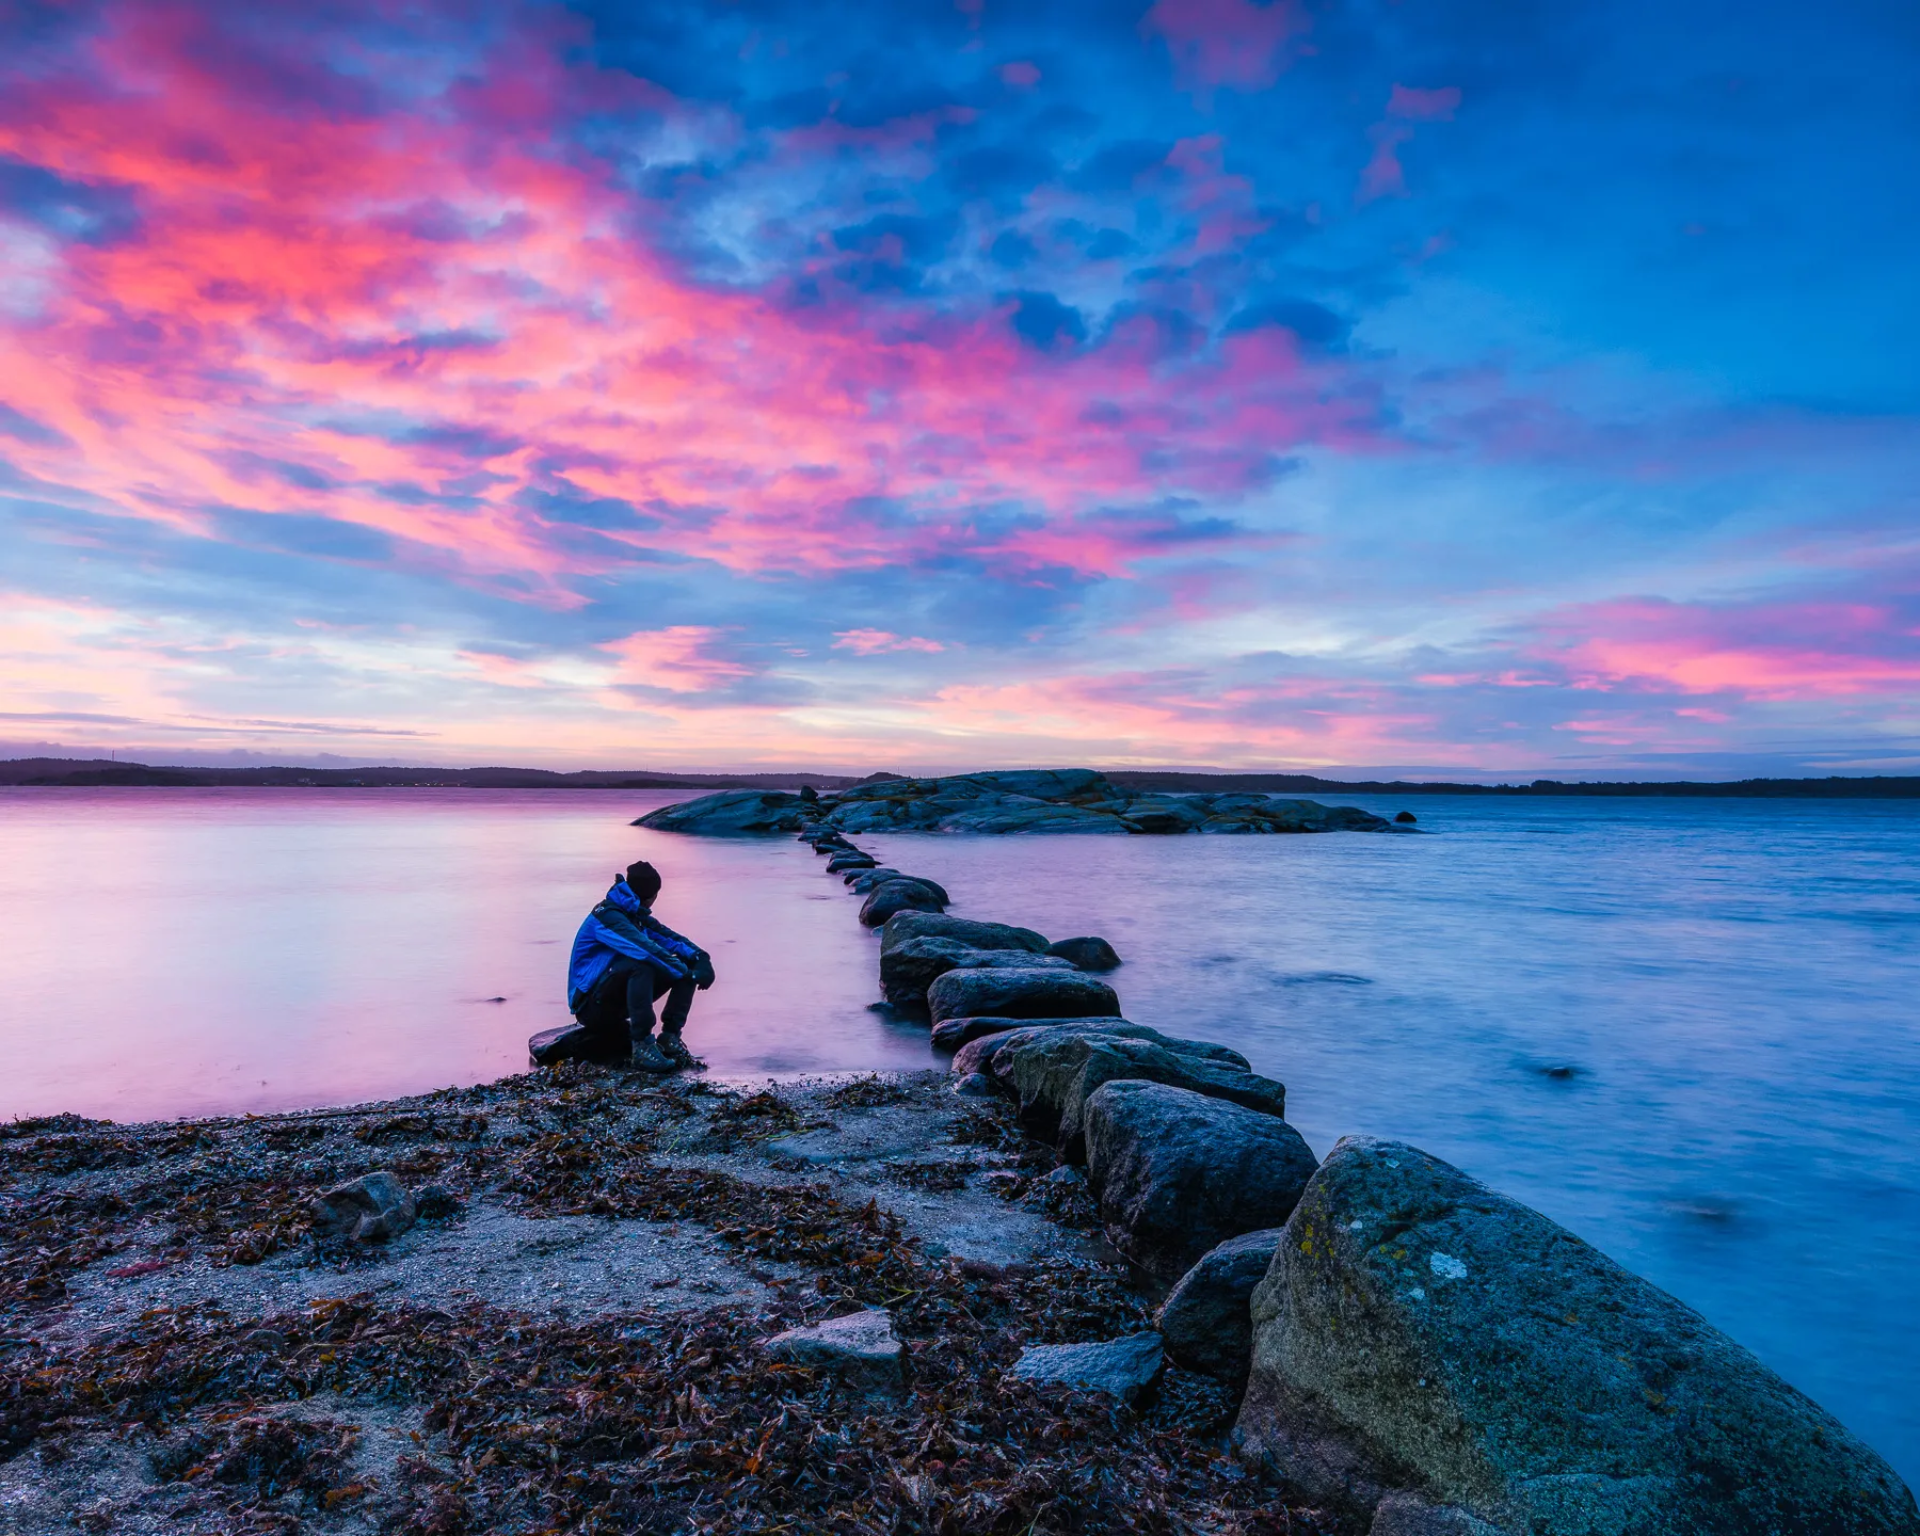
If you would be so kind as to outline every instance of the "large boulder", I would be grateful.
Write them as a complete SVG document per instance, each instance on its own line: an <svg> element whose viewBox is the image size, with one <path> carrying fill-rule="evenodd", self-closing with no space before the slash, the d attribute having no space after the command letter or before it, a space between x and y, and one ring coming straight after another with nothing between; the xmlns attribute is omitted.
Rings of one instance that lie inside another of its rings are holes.
<svg viewBox="0 0 1920 1536"><path fill-rule="evenodd" d="M776 791L736 790L724 791L657 810L637 819L632 825L653 829L711 836L741 836L795 831L812 819L816 809L795 795Z"/></svg>
<svg viewBox="0 0 1920 1536"><path fill-rule="evenodd" d="M896 914L907 911L940 913L946 904L940 893L927 884L908 878L899 878L878 884L869 892L860 909L859 920L866 928L880 927Z"/></svg>
<svg viewBox="0 0 1920 1536"><path fill-rule="evenodd" d="M912 940L882 952L879 969L882 994L896 1008L926 1007L928 989L939 976L956 969L990 969L1001 968L1048 969L1074 973L1074 966L1063 958L1033 954L1024 950L978 949L953 939L931 937Z"/></svg>
<svg viewBox="0 0 1920 1536"><path fill-rule="evenodd" d="M1109 985L1046 956L1040 963L1013 968L982 968L950 969L935 979L927 990L927 1004L933 1020L965 1016L997 1016L1031 1018L1068 1018L1119 1014L1118 997Z"/></svg>
<svg viewBox="0 0 1920 1536"><path fill-rule="evenodd" d="M1105 972L1118 967L1121 963L1120 957L1111 944L1103 938L1095 936L1083 936L1059 940L1048 946L1048 953L1068 960L1081 970L1089 972Z"/></svg>
<svg viewBox="0 0 1920 1536"><path fill-rule="evenodd" d="M1285 1086L1243 1068L1174 1051L1152 1041L1097 1033L1048 1033L994 1053L993 1075L1010 1089L1017 1100L1022 1121L1034 1135L1054 1139L1071 1162L1082 1156L1083 1118L1088 1101L1104 1083L1125 1079L1158 1083L1236 1104L1250 1111L1278 1118L1284 1117Z"/></svg>
<svg viewBox="0 0 1920 1536"><path fill-rule="evenodd" d="M1020 1028L979 1037L959 1048L950 1069L957 1077L980 1071L1000 1082L998 1065L1003 1058L1010 1067L1017 1053L1013 1049L1045 1034L1097 1034L1148 1041L1176 1053L1247 1071L1251 1069L1245 1058L1227 1046L1166 1036L1149 1026L1103 1018L1023 1021Z"/></svg>
<svg viewBox="0 0 1920 1536"><path fill-rule="evenodd" d="M950 938L980 950L1022 950L1042 955L1048 951L1048 941L1036 931L1011 925L960 918L940 914L903 912L888 920L882 935L882 955L898 945L920 938Z"/></svg>
<svg viewBox="0 0 1920 1536"><path fill-rule="evenodd" d="M1052 1020L1038 1021L989 1016L945 1019L932 1026L931 1041L936 1049L957 1052L970 1043L983 1037L1028 1027L1036 1023L1051 1025L1069 1023L1109 1028L1129 1023L1118 1016L1073 1020Z"/></svg>
<svg viewBox="0 0 1920 1536"><path fill-rule="evenodd" d="M1541 1215L1415 1148L1382 1139L1342 1140L1309 1185L1253 1298L1254 1360L1235 1438L1312 1497L1367 1512L1398 1490L1462 1510L1507 1534L1571 1536L1916 1536L1920 1521L1912 1496L1885 1462L1834 1419L1687 1307Z"/></svg>
<svg viewBox="0 0 1920 1536"><path fill-rule="evenodd" d="M1165 1299L1155 1320L1170 1356L1181 1366L1231 1382L1243 1382L1250 1367L1252 1344L1250 1297L1269 1267L1281 1237L1281 1228L1267 1228L1231 1238L1208 1251L1182 1276Z"/></svg>
<svg viewBox="0 0 1920 1536"><path fill-rule="evenodd" d="M1276 1115L1164 1083L1125 1078L1106 1082L1090 1097L1084 1113L1088 1177L1113 1245L1156 1279L1174 1282L1226 1239L1283 1225L1315 1172L1316 1158L1296 1130Z"/></svg>

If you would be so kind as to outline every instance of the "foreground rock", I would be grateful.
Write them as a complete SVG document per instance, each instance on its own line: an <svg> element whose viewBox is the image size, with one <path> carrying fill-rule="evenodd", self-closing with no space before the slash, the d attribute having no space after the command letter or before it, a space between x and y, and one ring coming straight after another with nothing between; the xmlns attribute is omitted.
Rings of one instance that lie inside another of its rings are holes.
<svg viewBox="0 0 1920 1536"><path fill-rule="evenodd" d="M1082 936L1057 941L1048 947L1048 953L1068 960L1080 970L1090 972L1105 972L1118 967L1121 963L1120 957L1108 940L1095 936Z"/></svg>
<svg viewBox="0 0 1920 1536"><path fill-rule="evenodd" d="M1085 1135L1088 1175L1113 1245L1157 1280L1172 1283L1226 1239L1285 1224L1315 1170L1316 1160L1299 1133L1278 1117L1182 1088L1141 1080L1114 1080L1103 1084L1086 1104Z"/></svg>
<svg viewBox="0 0 1920 1536"><path fill-rule="evenodd" d="M1011 1066L1016 1048L1045 1035L1095 1034L1147 1041L1178 1054L1250 1071L1248 1060L1230 1048L1214 1043L1167 1036L1149 1026L1101 1018L1086 1020L1071 1019L1027 1021L1020 1028L975 1039L959 1050L950 1066L956 1077L978 1072L988 1075L1005 1091L1012 1092L1000 1073L1002 1065Z"/></svg>
<svg viewBox="0 0 1920 1536"><path fill-rule="evenodd" d="M1049 969L1077 975L1070 961L1049 955L1036 955L1024 950L978 949L957 940L931 937L911 940L882 953L879 970L882 995L895 1008L926 1008L928 989L937 978L955 969Z"/></svg>
<svg viewBox="0 0 1920 1536"><path fill-rule="evenodd" d="M1309 800L1283 800L1257 794L1134 794L1089 769L995 771L939 778L895 779L861 784L811 800L776 792L728 791L653 812L634 823L651 828L719 836L801 830L816 847L838 835L872 830L966 832L989 834L1038 833L1161 835L1181 833L1308 833L1340 830L1395 831L1393 823L1354 807L1330 807Z"/></svg>
<svg viewBox="0 0 1920 1536"><path fill-rule="evenodd" d="M584 1061L604 1065L615 1065L629 1061L631 1053L629 1042L601 1033L594 1033L575 1023L538 1032L529 1038L529 1059L533 1066L549 1067L570 1061Z"/></svg>
<svg viewBox="0 0 1920 1536"><path fill-rule="evenodd" d="M808 1327L787 1330L764 1341L761 1348L771 1358L827 1369L856 1386L887 1387L901 1383L906 1349L894 1333L890 1313L875 1309L850 1314Z"/></svg>
<svg viewBox="0 0 1920 1536"><path fill-rule="evenodd" d="M1013 1366L1011 1376L1036 1385L1059 1385L1082 1391L1103 1393L1130 1403L1158 1377L1162 1364L1162 1345L1158 1333L1144 1332L1102 1343L1028 1346Z"/></svg>
<svg viewBox="0 0 1920 1536"><path fill-rule="evenodd" d="M360 1243L389 1241L414 1227L417 1215L415 1203L404 1185L390 1173L378 1170L323 1193L311 1202L312 1229L319 1238L343 1239Z"/></svg>
<svg viewBox="0 0 1920 1536"><path fill-rule="evenodd" d="M935 1022L953 1017L1071 1018L1119 1014L1118 998L1112 987L1048 956L1037 964L1019 967L949 969L935 979L926 992L927 1006Z"/></svg>
<svg viewBox="0 0 1920 1536"><path fill-rule="evenodd" d="M1537 1213L1406 1144L1353 1137L1338 1144L1306 1191L1252 1300L1255 1355L1236 1440L1315 1496L1366 1512L1397 1490L1460 1508L1504 1533L1554 1536L1914 1536L1920 1527L1912 1497L1885 1463L1838 1422L1685 1306Z"/></svg>
<svg viewBox="0 0 1920 1536"><path fill-rule="evenodd" d="M1056 1032L1040 1034L994 1053L993 1075L1011 1090L1018 1102L1021 1119L1031 1133L1054 1141L1071 1161L1083 1157L1084 1117L1091 1098L1103 1085L1120 1079L1152 1082L1237 1105L1248 1111L1278 1119L1284 1116L1285 1086L1236 1064L1196 1057L1150 1040L1096 1032ZM1264 1225L1279 1225L1281 1217Z"/></svg>
<svg viewBox="0 0 1920 1536"><path fill-rule="evenodd" d="M1207 1252L1178 1281L1162 1305L1156 1319L1169 1356L1184 1367L1229 1381L1244 1381L1250 1366L1252 1343L1250 1295L1264 1277L1279 1244L1282 1228L1267 1228L1231 1238Z"/></svg>

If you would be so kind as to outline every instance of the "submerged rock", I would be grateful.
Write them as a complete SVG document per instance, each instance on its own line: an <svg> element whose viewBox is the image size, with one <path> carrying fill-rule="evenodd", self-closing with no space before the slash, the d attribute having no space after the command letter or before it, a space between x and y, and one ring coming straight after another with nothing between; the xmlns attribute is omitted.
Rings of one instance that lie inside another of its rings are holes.
<svg viewBox="0 0 1920 1536"><path fill-rule="evenodd" d="M908 911L940 913L946 904L940 893L922 882L908 878L899 878L876 885L868 894L859 912L859 920L866 928L880 927L897 914Z"/></svg>
<svg viewBox="0 0 1920 1536"><path fill-rule="evenodd" d="M1255 1355L1235 1438L1245 1452L1263 1459L1311 1495L1364 1513L1398 1490L1457 1507L1502 1531L1542 1536L1915 1536L1920 1524L1912 1496L1884 1461L1833 1418L1678 1301L1539 1214L1413 1147L1380 1139L1342 1140L1307 1188L1251 1304Z"/></svg>
<svg viewBox="0 0 1920 1536"><path fill-rule="evenodd" d="M1103 938L1092 936L1083 936L1056 941L1048 947L1048 953L1067 959L1079 969L1088 972L1103 972L1119 967L1121 959L1111 944Z"/></svg>
<svg viewBox="0 0 1920 1536"><path fill-rule="evenodd" d="M1009 1373L1014 1377L1036 1385L1059 1385L1082 1391L1103 1393L1130 1403L1158 1377L1162 1364L1162 1345L1158 1333L1144 1332L1102 1343L1027 1346Z"/></svg>
<svg viewBox="0 0 1920 1536"><path fill-rule="evenodd" d="M1282 1229L1276 1227L1249 1232L1229 1239L1208 1251L1181 1277L1163 1303L1156 1318L1168 1355L1181 1366L1231 1382L1244 1381L1250 1365L1252 1344L1250 1295L1265 1275L1279 1243Z"/></svg>
<svg viewBox="0 0 1920 1536"><path fill-rule="evenodd" d="M761 1348L769 1357L829 1370L853 1383L868 1386L896 1386L902 1378L905 1347L894 1334L890 1313L878 1309L853 1313L815 1325L788 1330L762 1341Z"/></svg>
<svg viewBox="0 0 1920 1536"><path fill-rule="evenodd" d="M1230 1238L1283 1225L1315 1171L1316 1159L1296 1130L1277 1116L1182 1088L1143 1080L1113 1080L1094 1091L1084 1111L1088 1177L1114 1246L1156 1278L1170 1282L1186 1274L1211 1250Z"/></svg>
<svg viewBox="0 0 1920 1536"><path fill-rule="evenodd" d="M633 825L652 829L710 836L743 836L795 831L812 818L817 807L808 805L796 795L776 791L732 790L705 796L692 801L665 807L634 820Z"/></svg>
<svg viewBox="0 0 1920 1536"><path fill-rule="evenodd" d="M927 990L927 1005L934 1021L963 1016L997 1016L1027 1018L1069 1018L1119 1014L1118 998L1111 987L1048 956L1036 964L1005 968L974 967L948 970L935 979Z"/></svg>
<svg viewBox="0 0 1920 1536"><path fill-rule="evenodd" d="M416 1204L404 1185L393 1174L379 1170L325 1192L310 1203L312 1229L316 1237L342 1239L358 1242L385 1242L404 1233L416 1223Z"/></svg>
<svg viewBox="0 0 1920 1536"><path fill-rule="evenodd" d="M1126 1079L1157 1083L1235 1104L1276 1119L1284 1116L1285 1086L1240 1066L1181 1053L1151 1041L1095 1032L1044 1033L995 1053L992 1074L1014 1092L1022 1121L1034 1135L1054 1140L1069 1159L1082 1157L1083 1118L1088 1102L1104 1083Z"/></svg>

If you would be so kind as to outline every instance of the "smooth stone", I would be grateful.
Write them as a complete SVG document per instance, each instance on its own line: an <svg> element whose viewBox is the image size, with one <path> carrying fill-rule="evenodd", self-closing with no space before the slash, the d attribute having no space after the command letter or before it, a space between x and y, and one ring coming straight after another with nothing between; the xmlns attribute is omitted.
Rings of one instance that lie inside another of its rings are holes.
<svg viewBox="0 0 1920 1536"><path fill-rule="evenodd" d="M1023 1123L1035 1136L1053 1140L1071 1161L1083 1157L1084 1115L1089 1099L1107 1082L1123 1079L1155 1083L1236 1104L1246 1110L1278 1119L1284 1118L1285 1090L1281 1083L1239 1067L1175 1052L1151 1041L1098 1033L1044 1034L995 1054L991 1073L1014 1093ZM1284 1216L1263 1225L1279 1225Z"/></svg>
<svg viewBox="0 0 1920 1536"><path fill-rule="evenodd" d="M1279 1243L1282 1229L1275 1227L1248 1232L1229 1239L1208 1251L1181 1277L1160 1307L1156 1320L1170 1358L1186 1368L1232 1382L1244 1381L1250 1366L1252 1346L1250 1295L1265 1275Z"/></svg>
<svg viewBox="0 0 1920 1536"><path fill-rule="evenodd" d="M1024 1021L1018 1029L988 1035L967 1043L958 1051L950 1068L956 1075L980 1070L999 1081L997 1061L1008 1049L1051 1032L1066 1034L1098 1034L1149 1041L1173 1052L1248 1071L1251 1067L1244 1057L1229 1048L1213 1043L1166 1036L1149 1026L1103 1018Z"/></svg>
<svg viewBox="0 0 1920 1536"><path fill-rule="evenodd" d="M1035 1385L1059 1385L1085 1392L1101 1392L1130 1403L1157 1378L1162 1366L1162 1346L1158 1333L1144 1332L1101 1343L1027 1346L1011 1369L1010 1375Z"/></svg>
<svg viewBox="0 0 1920 1536"><path fill-rule="evenodd" d="M829 859L825 870L830 874L843 874L849 870L878 868L878 861L868 854L857 850L838 850Z"/></svg>
<svg viewBox="0 0 1920 1536"><path fill-rule="evenodd" d="M887 866L875 866L870 868L864 867L847 871L843 876L843 883L856 894L865 894L876 885L892 878L907 878L901 870Z"/></svg>
<svg viewBox="0 0 1920 1536"><path fill-rule="evenodd" d="M979 950L950 939L928 938L911 941L882 952L879 969L882 994L895 1008L926 1008L928 989L939 976L956 969L1050 969L1075 974L1069 961L1056 957L1037 955L1021 950Z"/></svg>
<svg viewBox="0 0 1920 1536"><path fill-rule="evenodd" d="M1080 970L1088 972L1105 972L1118 967L1122 962L1112 945L1104 939L1096 936L1085 936L1059 940L1048 946L1048 953L1068 960Z"/></svg>
<svg viewBox="0 0 1920 1536"><path fill-rule="evenodd" d="M882 933L882 956L898 945L920 938L949 938L980 950L1023 950L1036 954L1047 953L1048 940L1035 931L1010 925L955 917L932 913L902 912L888 921Z"/></svg>
<svg viewBox="0 0 1920 1536"><path fill-rule="evenodd" d="M342 1238L357 1242L383 1242L403 1234L416 1223L416 1205L404 1185L392 1173L377 1171L330 1190L314 1198L310 1206L313 1233L319 1238Z"/></svg>
<svg viewBox="0 0 1920 1536"><path fill-rule="evenodd" d="M797 831L811 816L814 810L796 795L778 791L731 790L668 806L634 820L633 825L658 830L713 836L740 836Z"/></svg>
<svg viewBox="0 0 1920 1536"><path fill-rule="evenodd" d="M1162 1282L1174 1282L1226 1239L1283 1225L1315 1172L1315 1156L1296 1130L1279 1117L1164 1083L1123 1079L1105 1082L1087 1101L1085 1139L1089 1185L1098 1198L1109 1239L1125 1256Z"/></svg>
<svg viewBox="0 0 1920 1536"><path fill-rule="evenodd" d="M872 888L863 903L858 917L862 925L871 928L883 926L892 916L905 911L939 912L946 904L939 894L930 887L916 880L902 878L885 882Z"/></svg>
<svg viewBox="0 0 1920 1536"><path fill-rule="evenodd" d="M1399 812L1392 818L1396 824L1407 825L1416 824L1418 819L1414 813L1404 810Z"/></svg>
<svg viewBox="0 0 1920 1536"><path fill-rule="evenodd" d="M1459 1507L1502 1531L1544 1536L1916 1536L1920 1523L1912 1496L1886 1462L1832 1417L1687 1307L1546 1218L1412 1146L1377 1138L1348 1138L1339 1142L1306 1189L1268 1273L1253 1294L1254 1361L1235 1434L1242 1453L1259 1458L1315 1500L1366 1514L1396 1491Z"/></svg>
<svg viewBox="0 0 1920 1536"><path fill-rule="evenodd" d="M1077 1020L1050 1020L1038 1021L1001 1016L947 1018L932 1026L931 1039L936 1050L957 1051L973 1041L991 1035L1040 1024L1052 1025L1070 1023L1110 1026L1128 1022L1116 1016Z"/></svg>
<svg viewBox="0 0 1920 1536"><path fill-rule="evenodd" d="M760 1347L770 1358L831 1370L852 1383L869 1386L893 1386L900 1383L906 1348L894 1333L889 1312L875 1309L834 1318L813 1326L791 1329L763 1340Z"/></svg>
<svg viewBox="0 0 1920 1536"><path fill-rule="evenodd" d="M565 1061L588 1061L606 1065L619 1064L630 1060L630 1045L625 1041L592 1032L576 1023L538 1032L529 1038L529 1056L531 1064L537 1067L553 1066Z"/></svg>
<svg viewBox="0 0 1920 1536"><path fill-rule="evenodd" d="M1120 1014L1118 996L1108 984L1070 968L1057 968L1057 957L1047 957L1046 964L1006 968L971 967L949 970L937 977L927 989L927 1006L935 1022L952 1017L1079 1018Z"/></svg>

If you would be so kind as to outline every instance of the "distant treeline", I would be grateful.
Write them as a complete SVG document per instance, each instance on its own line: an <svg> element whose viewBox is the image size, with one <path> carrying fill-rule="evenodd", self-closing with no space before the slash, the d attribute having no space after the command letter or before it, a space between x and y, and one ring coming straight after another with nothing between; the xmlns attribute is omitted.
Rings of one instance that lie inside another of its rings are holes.
<svg viewBox="0 0 1920 1536"><path fill-rule="evenodd" d="M813 773L711 774L605 770L565 773L529 768L487 767L461 769L392 767L337 769L289 767L223 768L160 766L105 760L34 758L0 762L0 785L70 787L461 787L485 789L685 789L704 793L728 788L833 790L901 776L879 772L862 778ZM1439 781L1339 781L1304 774L1203 772L1168 770L1112 770L1106 777L1134 791L1291 794L1399 794L1781 798L1920 798L1920 777L1831 777L1812 779L1752 779L1730 782L1566 782L1542 779L1523 784L1485 784Z"/></svg>
<svg viewBox="0 0 1920 1536"><path fill-rule="evenodd" d="M1542 779L1525 784L1485 784L1439 781L1339 781L1298 774L1219 774L1178 771L1116 771L1107 774L1114 782L1136 790L1236 792L1294 794L1327 793L1651 797L1790 798L1920 798L1920 777L1831 777L1812 779L1751 779L1729 782L1570 782Z"/></svg>

